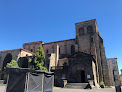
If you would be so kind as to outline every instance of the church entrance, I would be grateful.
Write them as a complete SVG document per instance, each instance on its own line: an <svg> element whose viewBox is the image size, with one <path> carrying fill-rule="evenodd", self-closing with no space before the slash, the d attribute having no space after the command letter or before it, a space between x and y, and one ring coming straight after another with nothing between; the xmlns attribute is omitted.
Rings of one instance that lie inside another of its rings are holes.
<svg viewBox="0 0 122 92"><path fill-rule="evenodd" d="M85 71L83 70L81 70L81 83L85 83Z"/></svg>
<svg viewBox="0 0 122 92"><path fill-rule="evenodd" d="M76 72L77 82L80 83L85 83L85 71L80 69L77 69Z"/></svg>

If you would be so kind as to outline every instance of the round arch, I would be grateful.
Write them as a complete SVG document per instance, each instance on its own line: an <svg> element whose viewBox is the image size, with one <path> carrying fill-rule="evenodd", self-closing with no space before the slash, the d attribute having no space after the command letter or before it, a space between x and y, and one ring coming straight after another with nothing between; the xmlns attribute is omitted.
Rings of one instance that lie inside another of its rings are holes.
<svg viewBox="0 0 122 92"><path fill-rule="evenodd" d="M75 53L75 46L73 45L71 45L71 54Z"/></svg>
<svg viewBox="0 0 122 92"><path fill-rule="evenodd" d="M9 53L5 56L3 63L2 69L3 71L5 66L6 68L7 63L10 63L12 59L12 55L13 54Z"/></svg>
<svg viewBox="0 0 122 92"><path fill-rule="evenodd" d="M85 35L84 34L84 28L79 28L79 32L78 30L79 36Z"/></svg>
<svg viewBox="0 0 122 92"><path fill-rule="evenodd" d="M93 27L92 26L88 26L87 28L87 32L88 34L91 33L89 34L93 33Z"/></svg>
<svg viewBox="0 0 122 92"><path fill-rule="evenodd" d="M29 61L28 57L20 57L18 61L18 63L19 67L24 68L28 68L28 61Z"/></svg>

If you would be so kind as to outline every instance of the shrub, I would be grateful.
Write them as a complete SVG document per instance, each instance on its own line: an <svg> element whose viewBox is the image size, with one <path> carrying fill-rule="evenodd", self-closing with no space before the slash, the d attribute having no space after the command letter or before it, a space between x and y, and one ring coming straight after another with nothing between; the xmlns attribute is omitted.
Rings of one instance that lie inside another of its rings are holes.
<svg viewBox="0 0 122 92"><path fill-rule="evenodd" d="M17 61L13 60L12 59L10 63L7 63L6 67L11 67L18 68L19 67Z"/></svg>
<svg viewBox="0 0 122 92"><path fill-rule="evenodd" d="M105 87L105 85L103 81L100 82L100 87L103 88Z"/></svg>

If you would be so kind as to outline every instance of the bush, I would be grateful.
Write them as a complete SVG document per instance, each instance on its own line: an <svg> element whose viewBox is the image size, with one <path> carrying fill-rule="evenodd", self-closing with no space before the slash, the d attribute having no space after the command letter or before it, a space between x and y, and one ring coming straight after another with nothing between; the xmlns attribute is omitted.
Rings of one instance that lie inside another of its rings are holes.
<svg viewBox="0 0 122 92"><path fill-rule="evenodd" d="M105 85L103 81L100 82L100 87L103 88L105 87Z"/></svg>
<svg viewBox="0 0 122 92"><path fill-rule="evenodd" d="M11 67L18 68L19 67L17 61L13 60L12 59L10 63L7 63L6 67Z"/></svg>

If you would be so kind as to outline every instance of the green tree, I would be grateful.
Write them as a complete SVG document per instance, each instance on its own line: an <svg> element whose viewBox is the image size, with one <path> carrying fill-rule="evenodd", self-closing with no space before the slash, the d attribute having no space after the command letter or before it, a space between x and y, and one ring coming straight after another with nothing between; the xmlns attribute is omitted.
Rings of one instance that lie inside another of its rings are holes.
<svg viewBox="0 0 122 92"><path fill-rule="evenodd" d="M7 63L6 67L11 67L18 68L19 67L17 61L13 60L12 59L10 63Z"/></svg>
<svg viewBox="0 0 122 92"><path fill-rule="evenodd" d="M44 67L44 62L45 56L42 45L39 45L39 48L37 50L36 55L29 59L29 62L33 70L40 70L47 71L46 67Z"/></svg>

